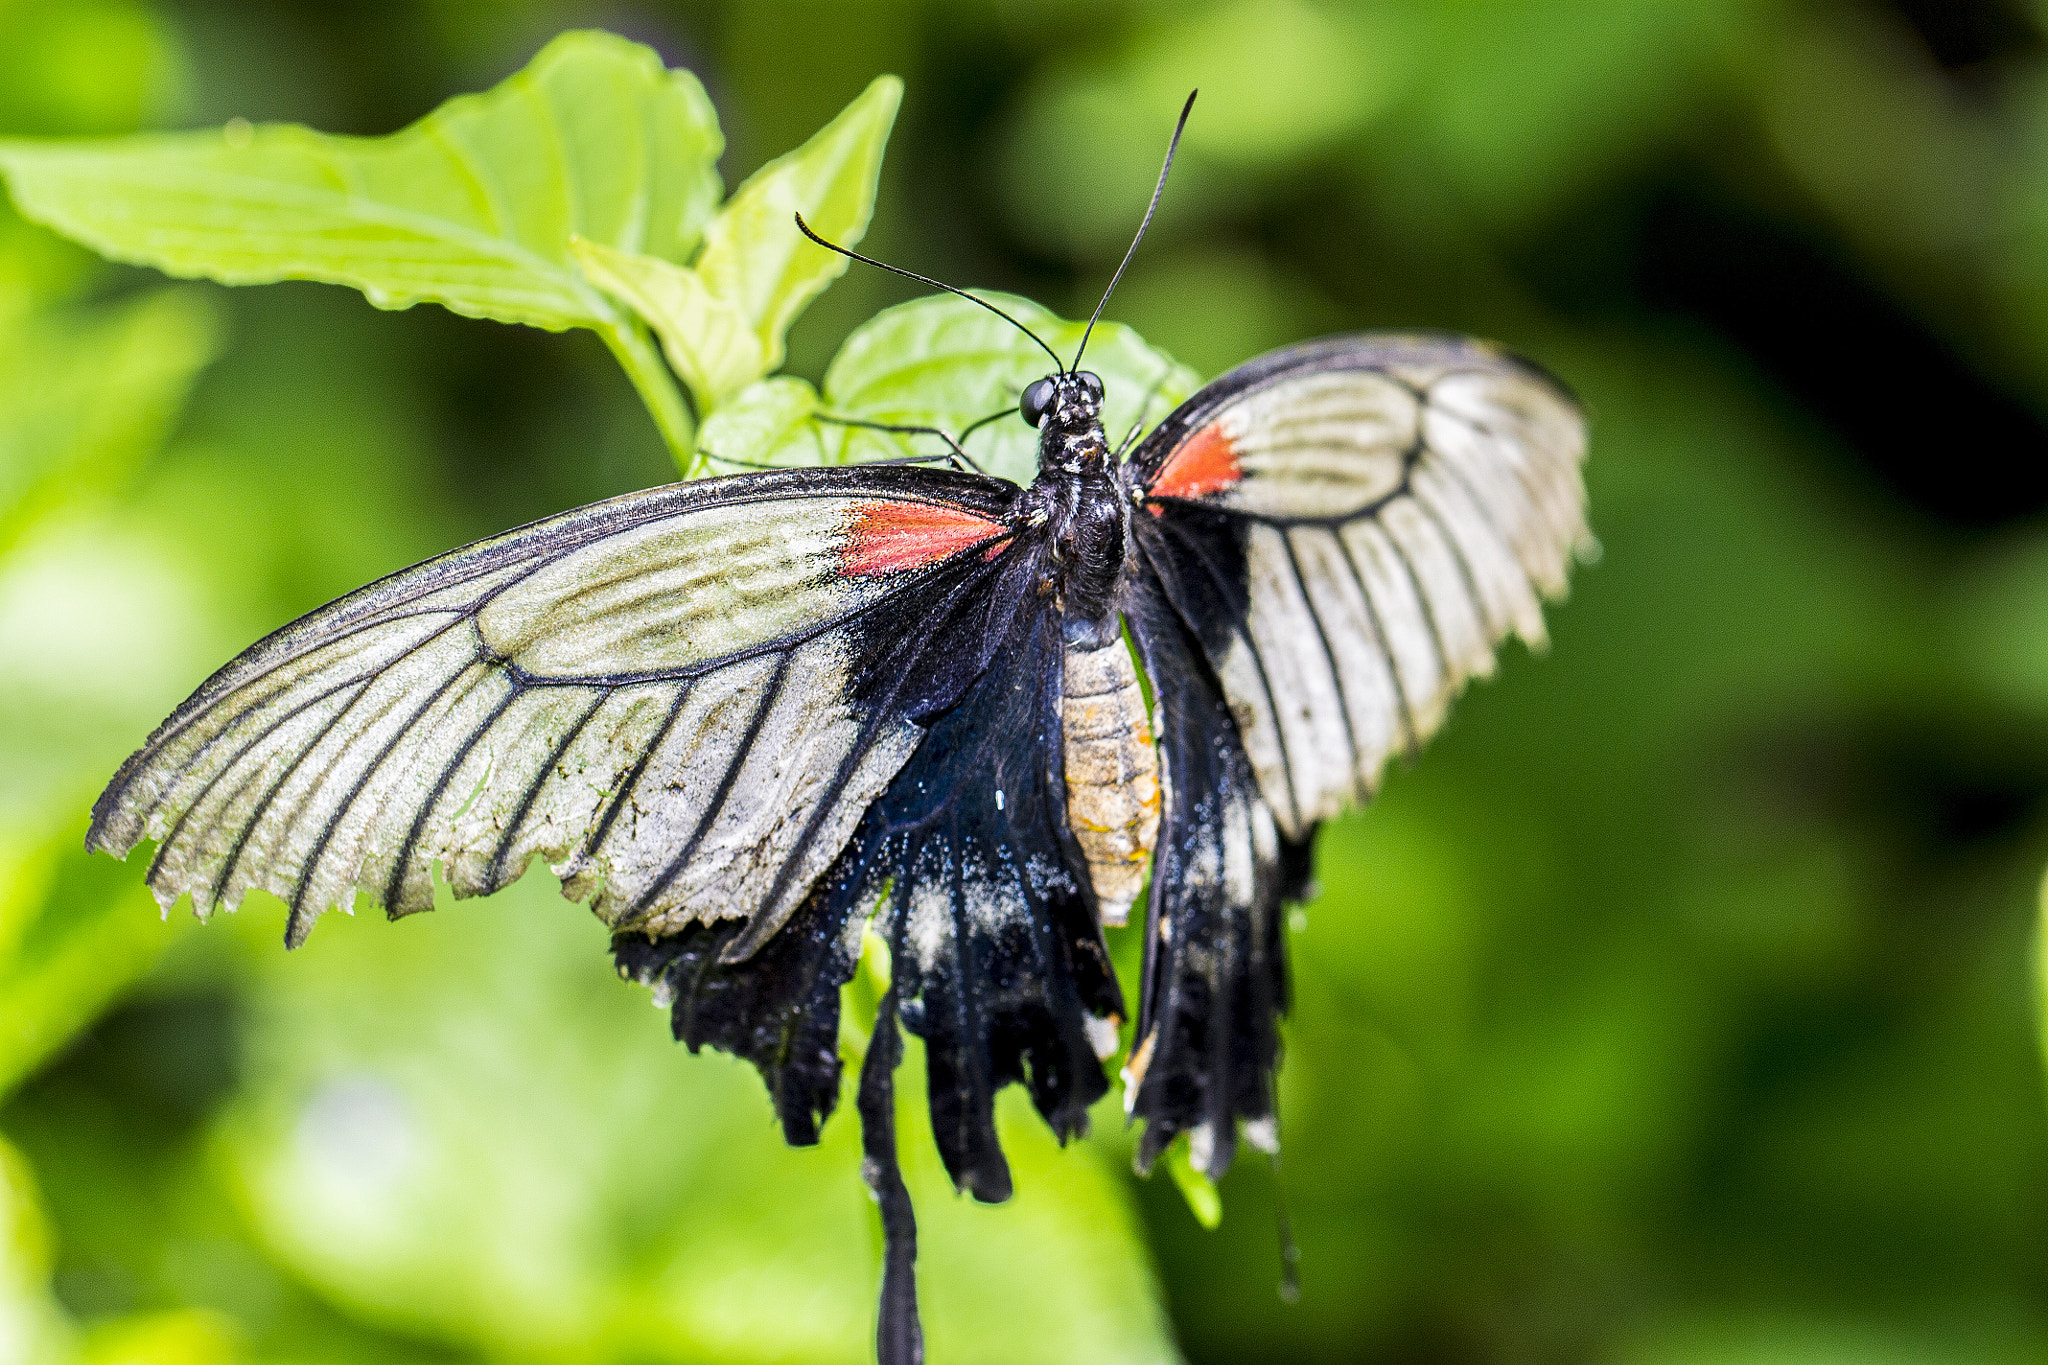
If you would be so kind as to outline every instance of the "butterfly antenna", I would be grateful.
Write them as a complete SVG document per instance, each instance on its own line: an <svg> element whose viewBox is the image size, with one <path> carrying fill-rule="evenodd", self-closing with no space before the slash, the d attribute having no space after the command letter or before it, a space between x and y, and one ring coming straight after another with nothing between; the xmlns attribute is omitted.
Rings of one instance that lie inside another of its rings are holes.
<svg viewBox="0 0 2048 1365"><path fill-rule="evenodd" d="M1077 369L1093 329L1116 286L1135 253L1158 207L1177 148L1197 95L1198 88L1188 96L1169 144L1164 163L1146 212L1133 240L1091 317L1073 363L1068 369Z"/></svg>
<svg viewBox="0 0 2048 1365"><path fill-rule="evenodd" d="M1002 318L1030 338L1051 357L1056 369L1063 374L1065 369L1058 355L1034 332L1002 309L966 291L911 271L867 256L824 239L811 229L798 211L794 216L796 224L802 233L816 244L848 258L910 279L934 288L957 295L972 302Z"/></svg>

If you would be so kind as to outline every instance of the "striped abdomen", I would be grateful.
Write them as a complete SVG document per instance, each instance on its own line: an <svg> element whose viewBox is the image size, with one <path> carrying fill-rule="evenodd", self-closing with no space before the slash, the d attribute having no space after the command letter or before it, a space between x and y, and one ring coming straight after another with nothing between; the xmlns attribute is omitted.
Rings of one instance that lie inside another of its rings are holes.
<svg viewBox="0 0 2048 1365"><path fill-rule="evenodd" d="M1160 821L1160 791L1157 758L1143 699L1129 650L1119 634L1099 648L1069 643L1065 651L1062 715L1069 822L1084 855L1104 924L1122 925L1141 889Z"/></svg>

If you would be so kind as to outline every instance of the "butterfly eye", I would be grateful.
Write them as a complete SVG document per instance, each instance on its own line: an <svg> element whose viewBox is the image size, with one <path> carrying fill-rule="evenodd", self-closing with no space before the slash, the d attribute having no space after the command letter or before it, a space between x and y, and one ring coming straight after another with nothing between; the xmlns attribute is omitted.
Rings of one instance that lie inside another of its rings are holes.
<svg viewBox="0 0 2048 1365"><path fill-rule="evenodd" d="M1053 402L1055 393L1054 381L1049 377L1034 382L1025 390L1020 403L1020 413L1026 423L1035 428L1040 425Z"/></svg>
<svg viewBox="0 0 2048 1365"><path fill-rule="evenodd" d="M1091 372L1080 372L1076 377L1091 400L1099 404L1102 400L1104 392L1102 381L1097 375Z"/></svg>

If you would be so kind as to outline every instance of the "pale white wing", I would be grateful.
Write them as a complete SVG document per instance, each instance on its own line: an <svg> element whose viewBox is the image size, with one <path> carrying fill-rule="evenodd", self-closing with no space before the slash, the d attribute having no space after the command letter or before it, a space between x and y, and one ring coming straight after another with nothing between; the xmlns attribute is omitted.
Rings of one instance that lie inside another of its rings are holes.
<svg viewBox="0 0 2048 1365"><path fill-rule="evenodd" d="M201 914L261 887L291 906L288 942L300 942L323 910L350 904L359 890L395 915L431 908L436 866L459 897L498 890L539 856L610 925L662 934L693 920L746 917L756 944L788 915L910 753L922 732L874 679L901 675L934 640L949 604L976 590L988 556L968 549L1000 537L1005 484L929 470L843 470L743 476L649 491L569 513L405 570L304 617L233 660L172 715L118 773L97 804L87 846L123 855L145 838L158 842L147 880L166 908L188 893Z"/></svg>
<svg viewBox="0 0 2048 1365"><path fill-rule="evenodd" d="M1495 647L1511 633L1538 648L1546 641L1540 600L1563 595L1571 559L1591 548L1581 471L1586 445L1582 412L1562 386L1534 367L1478 342L1444 337L1365 335L1333 338L1275 352L1217 380L1160 425L1133 459L1132 477L1146 504L1135 520L1141 544L1220 677L1261 786L1284 832L1297 839L1316 822L1370 796L1389 756L1429 739L1468 680L1493 673Z"/></svg>

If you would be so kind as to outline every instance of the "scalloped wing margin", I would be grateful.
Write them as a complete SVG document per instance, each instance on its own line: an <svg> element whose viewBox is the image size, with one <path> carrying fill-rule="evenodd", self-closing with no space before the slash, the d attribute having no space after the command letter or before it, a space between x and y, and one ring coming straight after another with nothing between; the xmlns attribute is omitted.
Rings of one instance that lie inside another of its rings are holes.
<svg viewBox="0 0 2048 1365"><path fill-rule="evenodd" d="M1387 759L1429 739L1468 680L1492 675L1496 646L1511 634L1538 648L1546 642L1540 600L1563 596L1571 558L1591 548L1581 468L1586 446L1583 415L1564 387L1533 366L1468 338L1357 334L1284 348L1221 377L1169 417L1135 453L1127 476L1146 501L1133 526L1168 594L1212 662L1280 831L1293 839L1374 792Z"/></svg>
<svg viewBox="0 0 2048 1365"><path fill-rule="evenodd" d="M1277 1139L1272 1080L1280 1055L1278 1020L1287 1008L1288 989L1281 929L1285 903L1300 898L1306 887L1313 830L1294 840L1281 831L1262 795L1229 705L1203 650L1147 563L1131 579L1124 607L1156 699L1161 764L1162 820L1148 898L1140 1013L1124 1075L1126 1109L1146 1123L1135 1158L1145 1171L1180 1133L1188 1133L1192 1163L1219 1179L1233 1160L1239 1128L1268 1151Z"/></svg>

